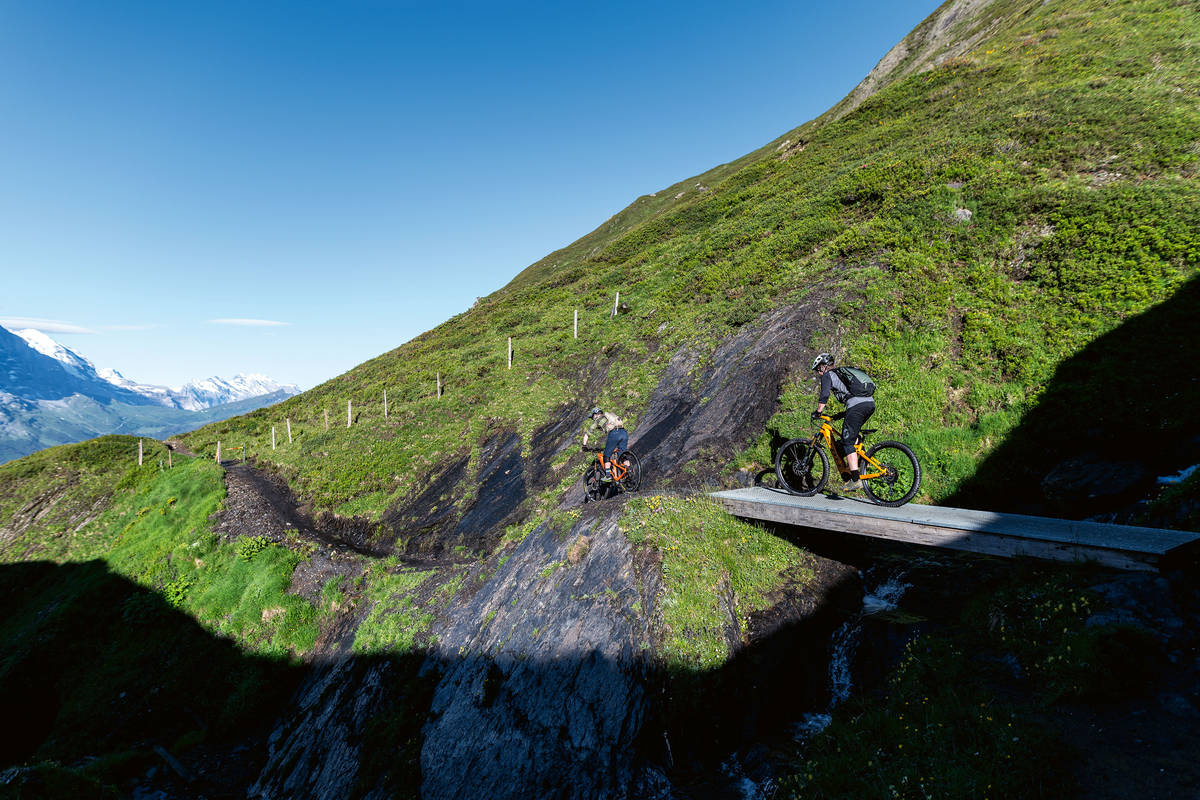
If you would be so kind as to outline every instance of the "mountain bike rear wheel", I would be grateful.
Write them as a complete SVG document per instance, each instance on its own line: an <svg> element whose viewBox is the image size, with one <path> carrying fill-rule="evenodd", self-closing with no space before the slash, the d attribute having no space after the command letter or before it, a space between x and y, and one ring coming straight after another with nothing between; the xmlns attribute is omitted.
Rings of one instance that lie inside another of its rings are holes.
<svg viewBox="0 0 1200 800"><path fill-rule="evenodd" d="M618 482L618 486L625 492L635 492L640 488L642 475L640 460L632 451L626 450L618 457L617 461L626 471L625 476Z"/></svg>
<svg viewBox="0 0 1200 800"><path fill-rule="evenodd" d="M585 487L586 497L585 501L598 501L603 499L607 496L608 490L608 486L601 481L601 471L598 465L594 463L590 465L585 473Z"/></svg>
<svg viewBox="0 0 1200 800"><path fill-rule="evenodd" d="M829 470L828 457L822 449L813 447L810 439L791 439L781 446L776 456L775 469L780 486L792 493L804 496L813 496L823 489L829 479Z"/></svg>
<svg viewBox="0 0 1200 800"><path fill-rule="evenodd" d="M887 507L896 507L904 505L914 497L919 489L922 475L920 465L913 451L905 444L894 441L883 441L873 445L866 454L881 465L883 474L876 477L866 477L881 470L868 462L860 462L865 493L876 504Z"/></svg>

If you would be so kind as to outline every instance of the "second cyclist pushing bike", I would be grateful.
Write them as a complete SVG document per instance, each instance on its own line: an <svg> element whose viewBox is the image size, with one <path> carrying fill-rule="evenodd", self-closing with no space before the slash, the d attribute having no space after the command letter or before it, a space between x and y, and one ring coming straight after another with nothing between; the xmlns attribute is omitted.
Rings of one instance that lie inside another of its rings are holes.
<svg viewBox="0 0 1200 800"><path fill-rule="evenodd" d="M589 421L585 425L582 450L598 452L598 459L588 469L585 475L586 499L598 500L618 492L638 491L641 480L641 467L637 456L627 448L628 434L621 419L614 414L605 411L595 406L589 414ZM587 444L590 433L598 429L607 434L603 448L589 448Z"/></svg>

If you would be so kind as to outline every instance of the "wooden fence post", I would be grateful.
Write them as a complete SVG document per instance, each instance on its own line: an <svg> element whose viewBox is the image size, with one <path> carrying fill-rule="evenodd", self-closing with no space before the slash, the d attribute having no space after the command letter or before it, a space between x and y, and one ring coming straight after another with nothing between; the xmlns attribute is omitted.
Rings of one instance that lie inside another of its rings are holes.
<svg viewBox="0 0 1200 800"><path fill-rule="evenodd" d="M172 449L168 449L168 469L173 469Z"/></svg>
<svg viewBox="0 0 1200 800"><path fill-rule="evenodd" d="M573 329L574 338L577 339L578 337L578 311L576 308L574 311L574 331Z"/></svg>
<svg viewBox="0 0 1200 800"><path fill-rule="evenodd" d="M292 433L290 423L290 418L286 418L287 433L289 442L290 445L293 441L292 437Z"/></svg>
<svg viewBox="0 0 1200 800"><path fill-rule="evenodd" d="M142 466L143 462L143 440L139 439L138 458L138 466Z"/></svg>
<svg viewBox="0 0 1200 800"><path fill-rule="evenodd" d="M346 427L349 428L351 427L352 410L352 401L348 399L347 404L347 420Z"/></svg>
<svg viewBox="0 0 1200 800"><path fill-rule="evenodd" d="M611 316L616 317L618 313L619 299L619 290L616 293L613 310Z"/></svg>
<svg viewBox="0 0 1200 800"><path fill-rule="evenodd" d="M216 449L216 461L219 465L221 461L221 443L218 439Z"/></svg>
<svg viewBox="0 0 1200 800"><path fill-rule="evenodd" d="M272 426L271 431L271 444L272 450L276 450L276 431L275 426Z"/></svg>
<svg viewBox="0 0 1200 800"><path fill-rule="evenodd" d="M508 337L508 368L511 369L512 365L512 337Z"/></svg>
<svg viewBox="0 0 1200 800"><path fill-rule="evenodd" d="M328 432L329 428L329 421L328 408L323 409L324 415L324 419L325 431Z"/></svg>
<svg viewBox="0 0 1200 800"><path fill-rule="evenodd" d="M387 418L388 416L388 409L386 389L383 389L383 405L384 417Z"/></svg>
<svg viewBox="0 0 1200 800"><path fill-rule="evenodd" d="M437 394L437 398L440 399L442 395L442 386L440 378L440 370L436 375Z"/></svg>

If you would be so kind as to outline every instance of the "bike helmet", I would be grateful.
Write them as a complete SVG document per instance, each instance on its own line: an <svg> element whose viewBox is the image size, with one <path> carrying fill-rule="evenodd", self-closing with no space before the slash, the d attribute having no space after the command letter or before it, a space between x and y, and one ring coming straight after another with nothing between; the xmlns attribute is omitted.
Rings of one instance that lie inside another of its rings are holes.
<svg viewBox="0 0 1200 800"><path fill-rule="evenodd" d="M587 416L593 417L599 414L603 413L601 407L593 407Z"/></svg>
<svg viewBox="0 0 1200 800"><path fill-rule="evenodd" d="M815 371L822 365L827 365L832 366L835 362L834 357L828 353L821 353L813 360L811 369Z"/></svg>

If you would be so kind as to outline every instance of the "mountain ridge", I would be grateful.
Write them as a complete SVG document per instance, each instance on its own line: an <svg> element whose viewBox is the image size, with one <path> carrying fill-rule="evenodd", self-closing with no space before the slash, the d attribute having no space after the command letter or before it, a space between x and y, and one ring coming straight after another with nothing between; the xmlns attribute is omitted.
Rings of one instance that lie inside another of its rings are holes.
<svg viewBox="0 0 1200 800"><path fill-rule="evenodd" d="M280 401L299 392L298 386L284 386L263 375L237 375L232 381L216 377L189 383L178 389L138 384L109 369L97 370L90 360L39 331L30 328L14 332L0 327L0 407L0 461L18 458L45 447L74 442L109 433L128 433L161 438Z"/></svg>

